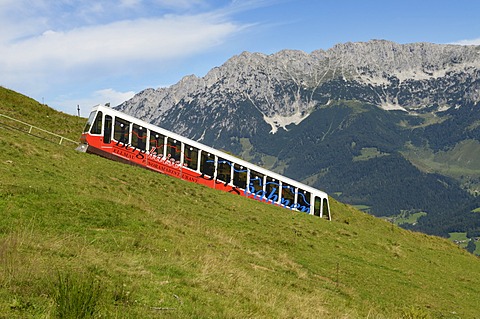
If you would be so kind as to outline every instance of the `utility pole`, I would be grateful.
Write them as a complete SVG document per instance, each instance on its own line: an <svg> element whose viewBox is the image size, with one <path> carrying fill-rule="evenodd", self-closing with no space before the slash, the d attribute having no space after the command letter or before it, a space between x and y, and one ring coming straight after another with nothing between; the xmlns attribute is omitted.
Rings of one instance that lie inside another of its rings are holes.
<svg viewBox="0 0 480 319"><path fill-rule="evenodd" d="M78 104L77 107L78 117L80 117L80 107Z"/></svg>

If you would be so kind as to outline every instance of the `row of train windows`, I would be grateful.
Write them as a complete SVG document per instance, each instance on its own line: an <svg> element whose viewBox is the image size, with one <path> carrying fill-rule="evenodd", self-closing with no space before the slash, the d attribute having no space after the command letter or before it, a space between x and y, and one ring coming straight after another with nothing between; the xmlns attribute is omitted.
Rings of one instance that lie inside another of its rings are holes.
<svg viewBox="0 0 480 319"><path fill-rule="evenodd" d="M273 178L251 170L248 170L239 164L233 163L219 157L217 159L217 165L215 168L215 155L205 152L186 144L183 147L183 159L182 156L182 143L172 138L150 130L148 135L146 128L118 117L117 116L112 123L112 116L106 115L103 123L104 139L104 143L110 143L112 138L112 124L113 122L113 140L124 143L143 151L147 151L147 146L150 154L161 156L166 156L175 161L193 170L198 171L204 176L213 178L215 175L217 180L228 184L232 184L241 189L247 189L248 174L250 174L250 183L248 187L248 191L276 202L281 198L281 202L297 203L302 206L309 206L310 198L310 193L293 187L285 183L281 183ZM92 124L90 130L92 134L102 134L102 112L98 112L96 119Z"/></svg>

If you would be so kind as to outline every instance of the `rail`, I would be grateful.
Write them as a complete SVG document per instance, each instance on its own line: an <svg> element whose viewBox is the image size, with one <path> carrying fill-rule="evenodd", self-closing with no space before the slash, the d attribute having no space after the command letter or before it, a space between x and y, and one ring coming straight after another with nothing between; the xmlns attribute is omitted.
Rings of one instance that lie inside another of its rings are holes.
<svg viewBox="0 0 480 319"><path fill-rule="evenodd" d="M70 144L79 145L80 143L49 131L43 129L8 116L0 113L0 119L4 118L7 121L0 121L0 123L6 126L25 133L35 136L54 143L58 143L60 145Z"/></svg>

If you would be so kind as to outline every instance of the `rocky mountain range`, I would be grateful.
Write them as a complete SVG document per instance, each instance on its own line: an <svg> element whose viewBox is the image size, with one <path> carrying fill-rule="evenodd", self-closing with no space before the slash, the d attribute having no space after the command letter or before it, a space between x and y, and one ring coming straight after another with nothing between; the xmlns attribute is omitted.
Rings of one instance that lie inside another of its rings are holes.
<svg viewBox="0 0 480 319"><path fill-rule="evenodd" d="M353 99L376 105L387 110L419 111L433 105L437 111L461 105L468 101L477 103L480 99L479 81L480 48L475 46L443 45L427 43L398 44L380 39L366 42L339 44L326 51L318 50L310 54L300 51L286 50L270 55L245 52L228 60L224 65L214 68L201 79L191 74L169 88L146 89L118 107L123 111L137 115L152 122L162 124L174 112L183 117L192 106L198 111L214 111L218 108L229 108L229 113L235 113L239 105L248 104L261 114L264 121L270 125L272 133L293 123L297 124L307 116L316 105L325 105L339 99L349 100ZM218 128L227 130L237 123L226 118L216 123ZM177 125L177 132L190 135L191 125ZM252 125L248 125L250 131L256 131Z"/></svg>
<svg viewBox="0 0 480 319"><path fill-rule="evenodd" d="M212 146L227 150L252 161L335 194L341 200L366 207L369 212L379 216L394 216L407 213L426 212L413 226L423 231L444 235L451 231L480 231L480 214L469 215L478 207L476 194L480 189L480 161L476 159L480 151L480 112L478 106L480 98L480 47L423 43L399 44L383 40L374 41L338 44L327 50L316 50L309 54L301 51L285 50L271 55L243 52L208 72L204 77L188 76L168 88L146 89L115 108ZM377 186L382 178L394 180L396 184L382 189ZM415 191L420 197L409 192L405 188ZM449 220L449 226L445 227L445 220ZM356 182L350 179L355 174ZM408 185L401 181L405 177ZM402 167L402 172L394 170Z"/></svg>

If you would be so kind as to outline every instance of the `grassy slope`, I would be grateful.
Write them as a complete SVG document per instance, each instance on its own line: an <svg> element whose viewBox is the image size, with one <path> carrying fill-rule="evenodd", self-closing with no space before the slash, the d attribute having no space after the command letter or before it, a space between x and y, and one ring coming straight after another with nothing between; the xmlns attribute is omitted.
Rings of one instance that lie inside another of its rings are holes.
<svg viewBox="0 0 480 319"><path fill-rule="evenodd" d="M475 140L466 140L459 143L453 148L447 151L441 151L434 153L429 148L418 148L411 146L406 150L403 153L409 160L421 170L427 172L434 172L454 178L461 182L465 188L476 194L480 194L480 159L478 155L480 151L480 143Z"/></svg>
<svg viewBox="0 0 480 319"><path fill-rule="evenodd" d="M327 221L256 202L86 154L0 127L0 212L3 220L0 226L0 318L44 318L54 314L55 283L58 277L68 273L80 278L94 276L99 286L98 314L115 318L247 318L429 318L474 318L478 313L478 297L480 293L480 260L446 240L407 231L358 211L349 206L332 201L333 222ZM11 105L15 103L16 113L26 121L55 128L54 123L73 123L59 128L68 137L79 133L85 121L58 113L18 95L0 88L0 113L12 112Z"/></svg>
<svg viewBox="0 0 480 319"><path fill-rule="evenodd" d="M0 113L36 126L55 133L73 140L78 141L80 133L86 123L86 119L67 115L61 112L59 112L47 106L43 105L32 99L13 91L0 87Z"/></svg>

